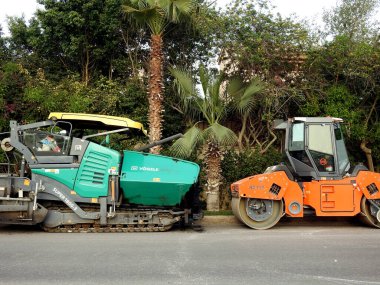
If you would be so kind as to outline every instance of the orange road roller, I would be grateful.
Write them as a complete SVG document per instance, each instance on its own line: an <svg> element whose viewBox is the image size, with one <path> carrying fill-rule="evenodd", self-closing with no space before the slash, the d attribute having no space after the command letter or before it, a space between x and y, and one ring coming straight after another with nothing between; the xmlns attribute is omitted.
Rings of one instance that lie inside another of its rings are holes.
<svg viewBox="0 0 380 285"><path fill-rule="evenodd" d="M242 222L253 229L267 229L272 227L285 215L292 217L302 217L307 213L311 213L317 216L354 216L358 215L368 224L374 227L380 228L380 174L370 171L363 165L351 166L347 153L341 128L342 119L327 117L297 117L282 121L277 121L273 124L275 129L285 131L284 151L286 155L286 162L282 164L268 167L264 173L245 178L236 182L231 185L232 203L233 214Z"/></svg>

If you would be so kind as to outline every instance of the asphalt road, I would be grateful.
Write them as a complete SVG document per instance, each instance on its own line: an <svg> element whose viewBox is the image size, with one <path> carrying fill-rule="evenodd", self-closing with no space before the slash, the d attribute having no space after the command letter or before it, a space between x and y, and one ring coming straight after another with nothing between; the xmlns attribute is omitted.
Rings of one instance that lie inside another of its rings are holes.
<svg viewBox="0 0 380 285"><path fill-rule="evenodd" d="M262 231L255 231L235 223L217 224L209 223L205 225L205 231L198 233L189 229L185 230L176 229L163 233L139 233L63 234L45 233L34 227L18 227L12 226L0 227L0 284L364 284L380 284L380 231L345 220L326 219L322 220L307 219L300 222L283 221L273 229Z"/></svg>

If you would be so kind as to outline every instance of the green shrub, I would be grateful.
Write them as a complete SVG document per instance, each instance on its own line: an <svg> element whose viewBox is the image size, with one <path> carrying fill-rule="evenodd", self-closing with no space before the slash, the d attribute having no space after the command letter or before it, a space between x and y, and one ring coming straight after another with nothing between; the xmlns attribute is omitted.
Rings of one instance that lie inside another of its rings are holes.
<svg viewBox="0 0 380 285"><path fill-rule="evenodd" d="M263 173L267 167L281 163L281 158L282 156L279 152L272 148L263 154L256 150L247 150L241 153L238 153L232 150L227 152L224 156L222 163L222 169L223 183L220 187L220 208L223 210L229 210L231 206L230 204L231 200L230 185L234 182L247 177L258 174Z"/></svg>
<svg viewBox="0 0 380 285"><path fill-rule="evenodd" d="M222 174L224 178L227 183L231 183L246 177L261 173L263 173L267 167L278 164L282 161L281 159L282 155L278 151L274 149L269 149L266 153L262 154L256 150L247 150L241 153L237 153L234 151L230 151L226 153L222 162Z"/></svg>

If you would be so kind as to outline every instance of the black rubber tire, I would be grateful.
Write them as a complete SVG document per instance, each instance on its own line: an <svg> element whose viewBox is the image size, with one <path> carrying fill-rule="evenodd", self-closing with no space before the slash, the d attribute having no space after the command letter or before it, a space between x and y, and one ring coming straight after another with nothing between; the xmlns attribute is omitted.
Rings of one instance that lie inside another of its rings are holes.
<svg viewBox="0 0 380 285"><path fill-rule="evenodd" d="M235 216L242 222L249 227L254 229L261 230L268 229L276 225L283 215L283 200L273 200L273 204L272 215L267 219L263 221L256 221L247 215L246 208L246 199L248 198L244 198L238 197L240 198L232 198L232 209Z"/></svg>
<svg viewBox="0 0 380 285"><path fill-rule="evenodd" d="M370 210L370 204L367 200L365 196L364 195L361 201L361 220L366 224L373 227L380 228L380 224L379 221L377 221L376 217L372 216Z"/></svg>

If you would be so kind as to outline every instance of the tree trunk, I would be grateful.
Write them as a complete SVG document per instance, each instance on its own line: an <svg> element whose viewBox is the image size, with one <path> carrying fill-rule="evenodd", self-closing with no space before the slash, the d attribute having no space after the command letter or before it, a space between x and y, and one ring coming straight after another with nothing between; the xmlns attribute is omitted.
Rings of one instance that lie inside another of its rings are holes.
<svg viewBox="0 0 380 285"><path fill-rule="evenodd" d="M127 31L125 36L123 29L119 29L121 30L121 34L123 39L126 46L128 56L130 60L132 70L132 74L134 78L138 78L138 71L137 71L135 66L135 62L132 55L132 50L129 46L129 38L128 33Z"/></svg>
<svg viewBox="0 0 380 285"><path fill-rule="evenodd" d="M207 186L207 195L206 202L208 211L219 211L220 207L220 199L219 197L220 191L221 171L221 155L220 150L218 145L212 142L208 142L207 151L205 158L206 164Z"/></svg>
<svg viewBox="0 0 380 285"><path fill-rule="evenodd" d="M113 77L113 63L112 65L113 59L111 58L109 66L109 71L108 69L109 74L108 75L108 79L111 81Z"/></svg>
<svg viewBox="0 0 380 285"><path fill-rule="evenodd" d="M90 56L89 50L90 49L86 48L85 53L85 62L83 68L83 79L82 79L86 87L87 85L88 87L89 79L89 74Z"/></svg>
<svg viewBox="0 0 380 285"><path fill-rule="evenodd" d="M248 114L244 114L242 120L242 125L241 129L239 133L238 140L239 151L242 152L243 150L243 140L244 134L245 136L247 122Z"/></svg>
<svg viewBox="0 0 380 285"><path fill-rule="evenodd" d="M149 78L149 91L148 89L149 97L149 118L149 137L150 143L161 139L162 131L163 105L163 73L162 69L163 63L163 57L162 53L163 43L162 34L156 35L152 34L151 39L151 50L149 66L150 75ZM160 145L150 149L151 153L159 154L161 149Z"/></svg>
<svg viewBox="0 0 380 285"><path fill-rule="evenodd" d="M372 171L374 171L374 166L372 157L372 153L371 149L369 149L366 145L366 141L362 141L360 147L362 149L366 156L369 170Z"/></svg>
<svg viewBox="0 0 380 285"><path fill-rule="evenodd" d="M367 143L366 139L362 139L364 140L361 143L360 148L362 149L366 156L369 170L372 171L374 171L374 166L372 157L372 153L371 149L367 147ZM378 98L377 95L372 105L369 113L366 119L364 126L365 129L368 133L368 126L370 119L372 115L375 110L379 96Z"/></svg>

